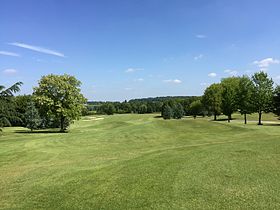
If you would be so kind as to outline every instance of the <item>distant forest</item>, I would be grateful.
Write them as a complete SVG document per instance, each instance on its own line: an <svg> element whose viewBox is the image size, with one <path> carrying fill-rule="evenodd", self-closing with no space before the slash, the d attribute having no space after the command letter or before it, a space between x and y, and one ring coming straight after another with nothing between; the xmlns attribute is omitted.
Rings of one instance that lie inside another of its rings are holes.
<svg viewBox="0 0 280 210"><path fill-rule="evenodd" d="M191 114L189 109L192 102L199 100L201 100L202 96L166 96L164 97L152 97L136 99L132 99L128 101L126 99L124 102L96 101L89 101L87 104L87 110L90 112L88 113L106 114L110 115L116 113L120 114L127 113L135 113L140 114L151 113L162 112L162 108L165 103L172 103L181 104L185 114Z"/></svg>

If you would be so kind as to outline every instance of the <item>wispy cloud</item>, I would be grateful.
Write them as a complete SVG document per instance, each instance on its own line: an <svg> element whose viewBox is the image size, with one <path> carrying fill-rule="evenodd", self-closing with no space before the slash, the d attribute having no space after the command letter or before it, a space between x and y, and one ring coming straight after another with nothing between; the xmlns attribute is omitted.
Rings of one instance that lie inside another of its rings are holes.
<svg viewBox="0 0 280 210"><path fill-rule="evenodd" d="M203 39L207 37L206 35L202 34L198 34L197 33L196 38L201 39Z"/></svg>
<svg viewBox="0 0 280 210"><path fill-rule="evenodd" d="M211 73L209 73L208 76L213 78L217 76L217 74L213 72Z"/></svg>
<svg viewBox="0 0 280 210"><path fill-rule="evenodd" d="M238 72L239 71L228 69L224 70L224 73L226 73L230 75L231 76L237 76Z"/></svg>
<svg viewBox="0 0 280 210"><path fill-rule="evenodd" d="M16 57L20 57L20 55L16 53L12 52L4 51L0 51L0 55L11 56Z"/></svg>
<svg viewBox="0 0 280 210"><path fill-rule="evenodd" d="M139 79L135 79L134 81L139 82L141 82L145 80L142 78L137 78Z"/></svg>
<svg viewBox="0 0 280 210"><path fill-rule="evenodd" d="M178 79L169 79L167 80L163 80L163 82L168 83L178 84L182 83L182 81Z"/></svg>
<svg viewBox="0 0 280 210"><path fill-rule="evenodd" d="M209 83L208 83L202 82L204 83L200 83L201 86L209 86Z"/></svg>
<svg viewBox="0 0 280 210"><path fill-rule="evenodd" d="M35 46L23 43L13 42L15 43L9 43L9 45L16 46L22 48L27 49L38 52L42 53L56 56L61 57L65 57L65 55L63 53L53 50L38 46Z"/></svg>
<svg viewBox="0 0 280 210"><path fill-rule="evenodd" d="M266 71L267 71L268 67L272 64L279 64L280 62L278 59L270 58L266 58L262 60L257 61L259 60L254 61L253 64L257 65L261 70Z"/></svg>
<svg viewBox="0 0 280 210"><path fill-rule="evenodd" d="M8 75L14 75L18 73L19 72L15 69L4 69L2 72L3 74Z"/></svg>
<svg viewBox="0 0 280 210"><path fill-rule="evenodd" d="M135 73L133 72L144 70L141 68L128 68L128 69L124 71L127 73Z"/></svg>
<svg viewBox="0 0 280 210"><path fill-rule="evenodd" d="M205 56L203 54L199 54L199 55L194 57L194 60L198 60L203 58Z"/></svg>

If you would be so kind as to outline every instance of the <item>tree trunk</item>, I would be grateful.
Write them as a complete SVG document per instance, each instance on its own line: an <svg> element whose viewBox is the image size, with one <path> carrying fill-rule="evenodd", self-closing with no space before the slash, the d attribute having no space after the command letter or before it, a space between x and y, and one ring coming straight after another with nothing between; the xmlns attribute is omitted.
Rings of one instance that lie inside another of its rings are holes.
<svg viewBox="0 0 280 210"><path fill-rule="evenodd" d="M218 120L217 119L217 116L215 112L214 114L214 121Z"/></svg>
<svg viewBox="0 0 280 210"><path fill-rule="evenodd" d="M60 132L64 132L64 121L65 117L62 115L61 114L60 121Z"/></svg>
<svg viewBox="0 0 280 210"><path fill-rule="evenodd" d="M262 117L262 111L259 111L259 120L258 125L262 125L261 119Z"/></svg>
<svg viewBox="0 0 280 210"><path fill-rule="evenodd" d="M247 124L247 116L245 112L244 117L244 124Z"/></svg>
<svg viewBox="0 0 280 210"><path fill-rule="evenodd" d="M230 123L231 118L231 114L229 115L228 116L228 123Z"/></svg>

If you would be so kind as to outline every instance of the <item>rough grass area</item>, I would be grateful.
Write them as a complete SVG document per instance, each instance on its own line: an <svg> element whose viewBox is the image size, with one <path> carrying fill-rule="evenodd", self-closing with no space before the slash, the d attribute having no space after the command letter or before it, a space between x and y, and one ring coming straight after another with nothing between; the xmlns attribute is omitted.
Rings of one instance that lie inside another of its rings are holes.
<svg viewBox="0 0 280 210"><path fill-rule="evenodd" d="M43 132L29 133L23 128L6 128L0 137L0 209L150 209L280 209L280 122L272 115L265 115L263 119L276 122L257 126L254 121L245 126L242 122L242 117L235 115L236 120L231 123L224 121L213 122L208 118L173 120L166 121L153 115L115 115L113 116L100 116L101 120L91 120L87 119L76 122L68 133ZM254 115L249 120L257 120Z"/></svg>

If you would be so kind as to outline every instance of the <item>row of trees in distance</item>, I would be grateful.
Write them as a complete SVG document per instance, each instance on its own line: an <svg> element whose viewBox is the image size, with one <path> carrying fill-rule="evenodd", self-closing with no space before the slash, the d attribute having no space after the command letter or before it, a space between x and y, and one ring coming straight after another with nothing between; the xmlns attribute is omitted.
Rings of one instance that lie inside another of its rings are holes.
<svg viewBox="0 0 280 210"><path fill-rule="evenodd" d="M247 114L258 113L259 117L258 124L261 125L262 123L262 114L265 112L273 112L279 116L279 105L280 87L278 86L274 89L274 83L272 79L268 77L267 73L261 71L256 73L250 78L248 76L236 77L231 77L222 79L220 83L210 85L205 91L202 100L203 104L207 111L211 112L214 116L214 120L216 120L216 116L222 114L222 113L228 117L228 123L232 118L232 114L237 111L244 115L244 119L245 125L247 122Z"/></svg>
<svg viewBox="0 0 280 210"><path fill-rule="evenodd" d="M196 116L214 116L214 120L217 120L217 116L223 114L227 116L229 122L231 121L233 112L240 112L244 117L245 125L247 122L247 114L258 113L259 117L258 124L262 125L262 112L273 112L279 116L280 114L280 87L275 85L272 79L264 72L256 72L251 78L247 76L237 77L230 77L222 79L220 83L213 84L206 88L203 96L161 97L142 99L138 99L122 102L90 102L88 105L88 110L96 112L97 114L132 113L137 113L139 114L161 112L163 119L179 119L185 116L192 116L196 119Z"/></svg>

